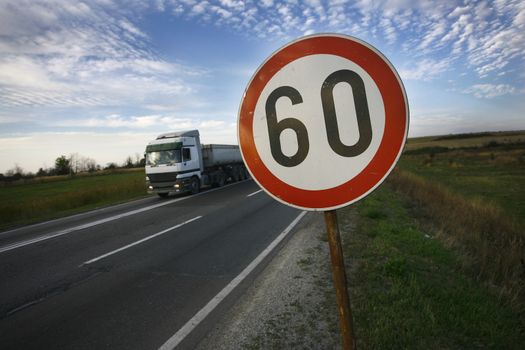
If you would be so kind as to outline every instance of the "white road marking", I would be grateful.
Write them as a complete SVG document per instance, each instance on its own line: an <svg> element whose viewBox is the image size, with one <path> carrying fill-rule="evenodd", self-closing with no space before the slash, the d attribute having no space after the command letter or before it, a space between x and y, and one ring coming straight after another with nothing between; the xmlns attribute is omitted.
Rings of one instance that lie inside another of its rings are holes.
<svg viewBox="0 0 525 350"><path fill-rule="evenodd" d="M27 229L41 227L39 226L44 226L48 224L55 223L62 221L65 219L79 218L84 216L91 215L97 213L102 212L110 208L113 209L135 203L151 200L151 197L147 197L129 202L113 205L109 207L104 207L91 210L72 215L65 217L53 219L46 221L40 222L33 224L12 229L7 231L0 232L0 236L11 234L15 232Z"/></svg>
<svg viewBox="0 0 525 350"><path fill-rule="evenodd" d="M203 217L202 216L198 216L174 226L144 238L140 240L127 245L112 251L97 257L87 261L79 266L90 264L100 260L117 253L144 242L181 227L189 223L197 220Z"/></svg>
<svg viewBox="0 0 525 350"><path fill-rule="evenodd" d="M167 205L189 198L188 196L184 198L180 198L160 203L142 208L123 213L106 218L87 223L82 225L76 226L56 232L37 237L32 239L16 243L11 244L0 248L0 253L36 243L53 238L68 234L72 232L88 228L112 221L125 217L133 215Z"/></svg>
<svg viewBox="0 0 525 350"><path fill-rule="evenodd" d="M246 196L249 197L250 197L258 193L264 191L262 190L263 189L259 190L248 195Z"/></svg>
<svg viewBox="0 0 525 350"><path fill-rule="evenodd" d="M182 342L210 313L236 288L272 251L289 233L294 228L307 212L303 210L270 245L262 252L237 276L225 287L216 295L199 311L181 328L160 347L159 350L172 350Z"/></svg>
<svg viewBox="0 0 525 350"><path fill-rule="evenodd" d="M229 184L225 186L196 194L191 196L175 199L138 209L116 215L81 225L76 226L55 232L36 237L32 239L14 243L1 247L0 248L0 253L6 252L12 250L36 243L57 237L77 231L99 225L125 217L133 215L167 205L180 201L195 197L196 196L209 193L250 180L245 180L240 182ZM24 228L20 228L4 232L1 234L13 232ZM39 224L35 224L34 226L45 224L41 223ZM76 215L82 215L81 213Z"/></svg>

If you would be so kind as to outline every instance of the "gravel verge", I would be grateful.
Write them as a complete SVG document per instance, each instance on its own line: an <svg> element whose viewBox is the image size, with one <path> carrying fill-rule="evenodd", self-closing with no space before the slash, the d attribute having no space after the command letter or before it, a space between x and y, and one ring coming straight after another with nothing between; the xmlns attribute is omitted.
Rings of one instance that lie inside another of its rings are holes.
<svg viewBox="0 0 525 350"><path fill-rule="evenodd" d="M238 349L341 349L335 293L332 282L328 247L323 217L321 213L310 213L305 216L293 235L234 305L197 346L197 350Z"/></svg>

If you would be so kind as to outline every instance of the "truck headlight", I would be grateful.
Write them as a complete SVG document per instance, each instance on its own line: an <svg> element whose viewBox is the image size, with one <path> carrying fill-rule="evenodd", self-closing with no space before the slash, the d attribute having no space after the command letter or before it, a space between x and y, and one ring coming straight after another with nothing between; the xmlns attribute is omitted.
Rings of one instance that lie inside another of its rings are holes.
<svg viewBox="0 0 525 350"><path fill-rule="evenodd" d="M150 190L153 190L153 186L148 186L149 191Z"/></svg>
<svg viewBox="0 0 525 350"><path fill-rule="evenodd" d="M179 188L180 186L180 184L176 184L175 183L174 188Z"/></svg>
<svg viewBox="0 0 525 350"><path fill-rule="evenodd" d="M149 177L147 175L145 178L146 181L150 181Z"/></svg>

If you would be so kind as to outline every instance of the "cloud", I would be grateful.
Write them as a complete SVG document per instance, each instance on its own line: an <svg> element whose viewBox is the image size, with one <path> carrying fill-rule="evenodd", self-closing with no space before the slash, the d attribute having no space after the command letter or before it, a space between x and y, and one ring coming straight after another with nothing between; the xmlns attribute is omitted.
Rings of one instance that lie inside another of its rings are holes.
<svg viewBox="0 0 525 350"><path fill-rule="evenodd" d="M470 10L468 6L463 6L465 7L458 6L446 17L451 18L453 18L458 17L467 13L469 13Z"/></svg>
<svg viewBox="0 0 525 350"><path fill-rule="evenodd" d="M487 99L494 98L500 96L509 94L513 94L517 92L517 89L507 84L476 84L468 88L463 91L464 93L471 94L478 98L483 98Z"/></svg>
<svg viewBox="0 0 525 350"><path fill-rule="evenodd" d="M103 117L96 117L85 119L71 119L52 122L52 126L57 127L95 128L119 128L142 129L151 128L160 129L164 127L170 127L174 125L181 126L181 128L186 128L191 127L192 123L191 120L178 118L172 116L154 115L150 115L126 117L116 114Z"/></svg>
<svg viewBox="0 0 525 350"><path fill-rule="evenodd" d="M240 0L236 1L232 0L219 0L220 4L226 7L227 7L241 11L245 8L245 4L244 1Z"/></svg>
<svg viewBox="0 0 525 350"><path fill-rule="evenodd" d="M428 28L428 30L422 39L419 45L420 50L421 49L425 49L426 48L433 42L438 38L442 37L444 34L446 30L448 25L446 21L444 20L439 20L439 21L431 24Z"/></svg>
<svg viewBox="0 0 525 350"><path fill-rule="evenodd" d="M156 114L133 116L125 116L118 114L112 114L101 117L79 118L56 120L50 123L51 127L83 129L104 128L124 130L122 129L139 130L155 130L159 132L166 130L197 129L213 129L225 127L226 123L224 120L212 119L204 119L204 117L190 117L183 118L168 114ZM11 121L8 117L6 122ZM3 121L0 117L0 123Z"/></svg>
<svg viewBox="0 0 525 350"><path fill-rule="evenodd" d="M265 7L269 7L273 6L274 1L272 0L261 0L262 5Z"/></svg>
<svg viewBox="0 0 525 350"><path fill-rule="evenodd" d="M211 1L204 2L210 6L202 6L202 2L175 1L176 16L195 15L195 5L199 8L199 17L203 22L227 27L243 35L269 40L285 40L317 32L337 32L350 34L379 45L380 49L391 49L413 59L419 57L418 68L430 64L438 71L429 73L433 77L451 68L454 61L463 62L482 79L492 75L496 77L514 61L520 62L522 68L525 57L525 5L521 1L472 2L456 0L444 2L437 2L429 0L388 0L379 2L368 0L351 1L341 0L322 1L318 0L276 2L269 0L261 1ZM423 74L419 69L405 69L405 75L413 79L429 80L428 74ZM437 57L445 57L450 61L435 63Z"/></svg>
<svg viewBox="0 0 525 350"><path fill-rule="evenodd" d="M411 80L418 80L429 81L439 76L439 75L447 70L450 64L450 60L443 60L425 59L414 64L410 67L406 67L402 69L400 69L399 73L402 79Z"/></svg>
<svg viewBox="0 0 525 350"><path fill-rule="evenodd" d="M62 85L52 80L48 71L40 61L29 57L23 56L10 55L8 56L0 57L0 85L22 88L33 88L42 89L46 88L53 89L58 89Z"/></svg>
<svg viewBox="0 0 525 350"><path fill-rule="evenodd" d="M0 3L0 31L5 34L0 41L0 53L6 58L0 65L0 72L13 71L13 59L28 67L32 77L39 77L55 86L67 84L66 78L74 79L73 72L93 81L103 74L109 75L124 71L157 80L161 75L170 74L180 79L187 67L164 61L149 49L148 36L136 21L144 11L164 11L179 17L196 18L202 23L227 27L241 35L269 40L288 40L302 35L328 31L348 33L378 44L380 48L402 50L405 55L419 58L420 65L438 56L467 62L468 67L480 77L499 76L513 62L523 65L525 56L525 3L518 1L466 2L457 0L446 2L403 0L388 0L381 2L366 0L355 1L337 0L324 1L318 0L275 2L271 0L258 1L224 0L178 0L147 2L131 2L122 7L120 1L106 1L87 3L74 3L64 0L37 1L21 0L15 5L6 2ZM408 76L426 78L413 69L407 69ZM21 74L18 80L22 83L30 78ZM10 75L6 81L14 81ZM107 93L106 100L112 96Z"/></svg>
<svg viewBox="0 0 525 350"><path fill-rule="evenodd" d="M145 38L148 36L144 33L138 28L133 24L126 19L122 19L118 22L120 26L120 27L132 34L134 36L136 36Z"/></svg>
<svg viewBox="0 0 525 350"><path fill-rule="evenodd" d="M206 71L179 63L165 61L151 50L148 36L129 17L131 12L141 10L139 5L122 8L117 3L109 2L76 3L64 0L36 1L21 0L14 3L0 2L0 106L6 108L26 106L69 107L115 106L124 105L130 101L153 101L166 97L180 97L193 92L190 80L203 75Z"/></svg>

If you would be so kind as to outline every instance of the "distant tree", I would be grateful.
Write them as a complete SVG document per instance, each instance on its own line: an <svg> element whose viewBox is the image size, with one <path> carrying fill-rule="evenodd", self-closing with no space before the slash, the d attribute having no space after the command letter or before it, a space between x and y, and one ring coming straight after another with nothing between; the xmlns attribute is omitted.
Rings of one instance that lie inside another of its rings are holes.
<svg viewBox="0 0 525 350"><path fill-rule="evenodd" d="M24 173L23 168L21 168L18 164L14 164L16 165L11 169L7 170L5 175L8 179L6 180L11 181L16 181L21 179L22 177L23 179Z"/></svg>
<svg viewBox="0 0 525 350"><path fill-rule="evenodd" d="M95 172L100 169L100 166L96 164L96 162L94 159L88 158L86 160L86 170L91 173Z"/></svg>
<svg viewBox="0 0 525 350"><path fill-rule="evenodd" d="M49 168L45 171L47 171L48 176L53 176L57 175L56 168Z"/></svg>
<svg viewBox="0 0 525 350"><path fill-rule="evenodd" d="M80 166L80 155L77 153L71 153L68 158L69 162L70 169L69 173L75 174L81 171Z"/></svg>
<svg viewBox="0 0 525 350"><path fill-rule="evenodd" d="M123 165L123 167L128 168L132 168L134 167L133 160L131 156L128 156L125 161Z"/></svg>
<svg viewBox="0 0 525 350"><path fill-rule="evenodd" d="M41 167L36 174L37 177L42 177L50 175L48 173L48 172Z"/></svg>
<svg viewBox="0 0 525 350"><path fill-rule="evenodd" d="M96 171L97 165L95 160L91 158L82 156L78 156L77 163L77 171L80 172L92 172Z"/></svg>
<svg viewBox="0 0 525 350"><path fill-rule="evenodd" d="M11 169L10 169L6 172L6 176L13 176L18 174L21 178L24 174L23 168L19 166L19 165L15 163L15 166Z"/></svg>
<svg viewBox="0 0 525 350"><path fill-rule="evenodd" d="M117 168L117 165L113 162L109 163L108 162L105 168L107 170L113 170Z"/></svg>
<svg viewBox="0 0 525 350"><path fill-rule="evenodd" d="M141 167L141 155L139 153L135 153L135 158L134 167Z"/></svg>
<svg viewBox="0 0 525 350"><path fill-rule="evenodd" d="M70 159L69 159L64 155L59 156L55 161L55 171L57 175L66 175L70 173L71 171Z"/></svg>

